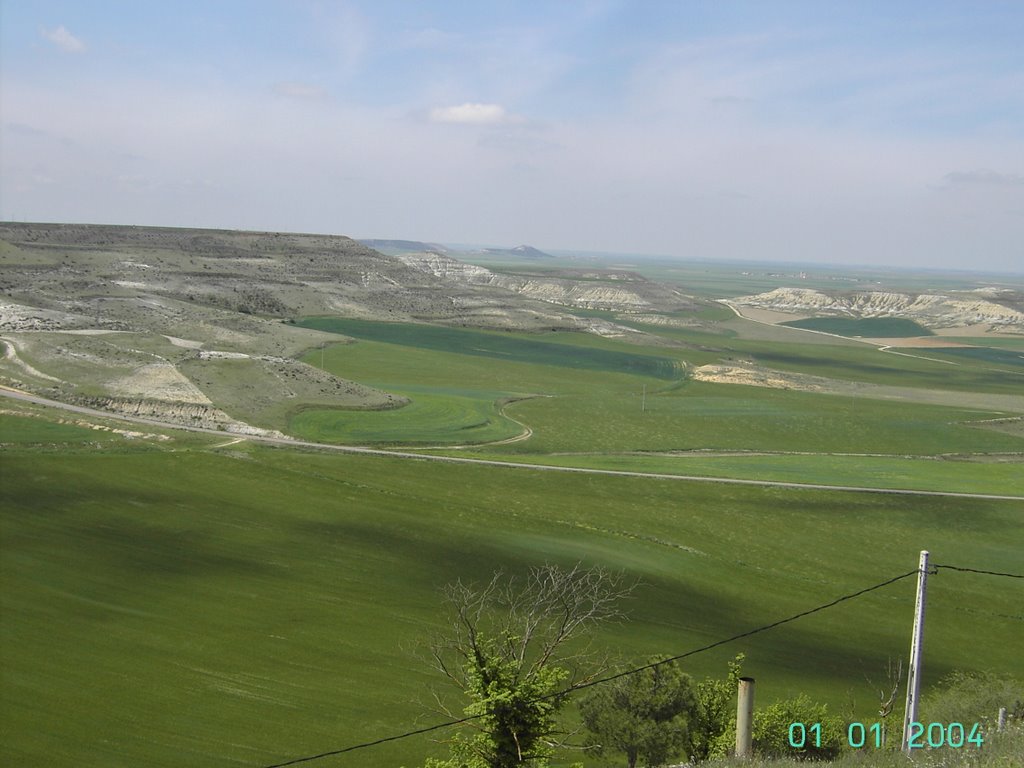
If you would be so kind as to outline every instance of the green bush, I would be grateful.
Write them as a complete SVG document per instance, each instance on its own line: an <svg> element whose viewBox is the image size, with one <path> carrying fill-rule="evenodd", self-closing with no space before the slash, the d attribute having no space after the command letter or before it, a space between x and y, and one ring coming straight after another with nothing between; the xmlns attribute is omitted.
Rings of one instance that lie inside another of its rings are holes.
<svg viewBox="0 0 1024 768"><path fill-rule="evenodd" d="M739 653L728 665L728 673L724 679L704 679L697 684L695 691L697 702L697 714L690 728L691 746L691 758L697 762L716 757L723 757L729 753L734 743L737 686L741 674L744 655Z"/></svg>
<svg viewBox="0 0 1024 768"><path fill-rule="evenodd" d="M776 702L754 713L753 728L753 747L758 754L768 757L795 757L814 760L831 760L838 756L845 741L845 728L841 718L827 714L827 705L813 702L808 696L802 694L795 698ZM793 747L790 742L791 725L802 722L805 730L800 734L803 747ZM820 732L811 727L820 723Z"/></svg>
<svg viewBox="0 0 1024 768"><path fill-rule="evenodd" d="M689 751L690 742L690 724L697 712L697 703L691 678L680 670L675 662L657 656L650 661L659 665L621 678L597 689L579 703L579 708L584 724L591 733L587 745L593 753L601 755L614 751L624 753L628 768L634 768L638 763L645 766L658 766Z"/></svg>

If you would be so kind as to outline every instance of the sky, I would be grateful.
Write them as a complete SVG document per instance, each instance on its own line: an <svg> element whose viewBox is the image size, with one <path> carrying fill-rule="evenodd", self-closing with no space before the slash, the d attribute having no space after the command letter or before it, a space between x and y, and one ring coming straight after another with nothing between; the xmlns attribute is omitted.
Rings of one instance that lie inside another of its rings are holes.
<svg viewBox="0 0 1024 768"><path fill-rule="evenodd" d="M0 219L294 231L568 250L659 254L681 258L783 261L1024 271L1024 4L1016 0L843 2L605 0L430 2L280 0L144 2L0 0Z"/></svg>

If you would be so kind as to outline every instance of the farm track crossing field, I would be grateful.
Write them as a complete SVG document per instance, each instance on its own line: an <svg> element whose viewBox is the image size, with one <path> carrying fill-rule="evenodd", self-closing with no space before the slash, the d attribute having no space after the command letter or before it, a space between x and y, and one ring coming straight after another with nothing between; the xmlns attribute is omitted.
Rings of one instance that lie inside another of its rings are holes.
<svg viewBox="0 0 1024 768"><path fill-rule="evenodd" d="M930 491L1024 496L1024 460L1019 456L993 457L987 462L928 457L868 456L825 454L714 455L710 452L697 451L689 454L545 454L541 456L517 455L514 460L543 464L601 469L768 481ZM480 449L470 453L475 457L507 460L509 456Z"/></svg>

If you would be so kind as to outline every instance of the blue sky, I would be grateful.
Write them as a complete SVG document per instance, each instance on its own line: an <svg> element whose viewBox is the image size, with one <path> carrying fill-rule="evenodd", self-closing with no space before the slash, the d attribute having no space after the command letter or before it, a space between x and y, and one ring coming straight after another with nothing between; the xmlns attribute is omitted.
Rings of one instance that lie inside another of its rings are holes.
<svg viewBox="0 0 1024 768"><path fill-rule="evenodd" d="M979 268L1024 271L1024 9L1020 2L487 2L58 2L0 2L0 218L309 231L349 235L662 254L684 257Z"/></svg>

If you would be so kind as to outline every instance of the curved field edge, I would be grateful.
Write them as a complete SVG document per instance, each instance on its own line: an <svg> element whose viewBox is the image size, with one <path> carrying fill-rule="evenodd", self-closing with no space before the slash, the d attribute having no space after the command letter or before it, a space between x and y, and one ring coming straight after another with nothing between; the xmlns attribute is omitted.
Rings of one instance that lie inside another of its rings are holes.
<svg viewBox="0 0 1024 768"><path fill-rule="evenodd" d="M297 409L290 414L288 424L290 433L302 439L320 442L415 446L419 445L487 443L508 440L522 434L522 425L504 415L502 408L508 398L483 395L471 395L395 388L390 390L405 397L410 401L395 409L363 410L309 406Z"/></svg>
<svg viewBox="0 0 1024 768"><path fill-rule="evenodd" d="M175 441L158 450L119 452L89 446L56 454L6 451L0 508L3 541L0 645L4 674L0 705L5 735L0 751L5 762L108 766L204 764L264 764L401 732L432 717L430 689L441 683L415 653L445 623L439 588L453 580L484 581L499 567L513 574L533 564L582 562L621 570L641 584L628 606L629 622L602 628L596 643L631 660L655 653L679 653L813 607L916 567L917 550L929 548L935 562L1013 571L1024 543L1024 504L772 489L553 473L232 445L216 452L184 449ZM836 608L692 659L686 670L698 676L721 673L726 659L743 650L764 702L802 692L842 709L853 695L868 714L876 693L863 682L904 652L913 611L912 579ZM1024 673L1015 645L1021 622L1020 586L977 575L942 572L930 584L926 687L949 669L982 667ZM440 748L423 738L381 747L366 758L377 764L417 764Z"/></svg>

